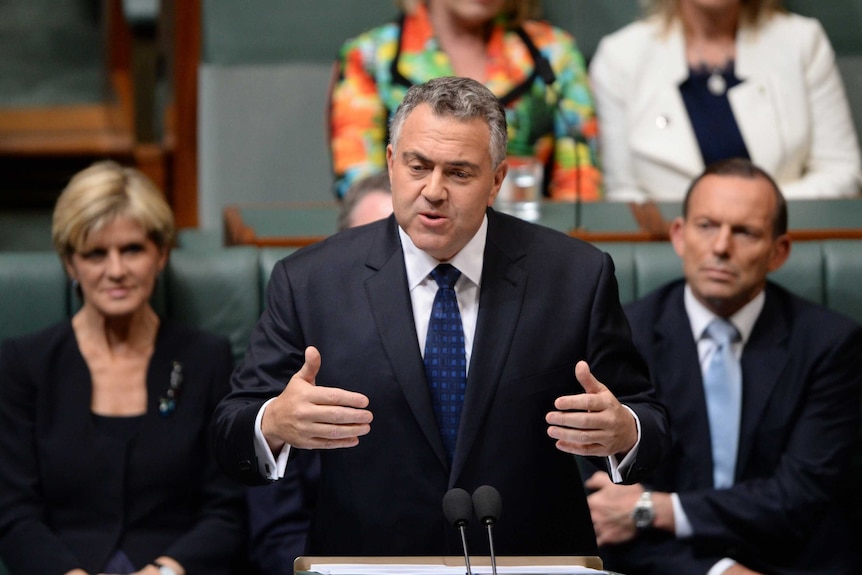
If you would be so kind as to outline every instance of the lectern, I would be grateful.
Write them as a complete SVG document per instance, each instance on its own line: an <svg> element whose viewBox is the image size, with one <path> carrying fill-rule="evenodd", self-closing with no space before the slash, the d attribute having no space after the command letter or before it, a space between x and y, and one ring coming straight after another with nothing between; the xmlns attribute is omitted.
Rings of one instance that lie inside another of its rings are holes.
<svg viewBox="0 0 862 575"><path fill-rule="evenodd" d="M387 565L442 565L446 567L452 567L465 568L464 556L413 556L383 557L345 557L301 556L296 559L294 565L294 575L304 575L310 572L310 566L318 564L332 564L379 565L383 568ZM534 568L542 566L562 566L585 567L597 570L601 573L610 573L602 570L602 560L597 556L496 556L497 567L515 567L522 566ZM482 556L470 556L470 563L474 570L478 567L490 567L490 558ZM489 569L482 569L484 573Z"/></svg>

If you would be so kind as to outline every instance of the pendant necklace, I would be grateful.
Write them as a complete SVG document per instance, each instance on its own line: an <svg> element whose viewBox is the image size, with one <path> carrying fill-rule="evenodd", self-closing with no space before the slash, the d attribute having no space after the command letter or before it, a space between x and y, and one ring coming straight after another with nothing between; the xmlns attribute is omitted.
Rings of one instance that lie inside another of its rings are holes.
<svg viewBox="0 0 862 575"><path fill-rule="evenodd" d="M723 96L725 93L728 86L721 69L715 66L712 71L707 80L707 87L710 93L718 97Z"/></svg>
<svg viewBox="0 0 862 575"><path fill-rule="evenodd" d="M732 55L730 55L725 52L723 65L711 65L704 56L702 47L698 45L697 53L704 69L712 69L707 79L706 85L709 92L716 97L720 97L724 96L727 90L727 81L725 78L724 73L729 63L732 59Z"/></svg>

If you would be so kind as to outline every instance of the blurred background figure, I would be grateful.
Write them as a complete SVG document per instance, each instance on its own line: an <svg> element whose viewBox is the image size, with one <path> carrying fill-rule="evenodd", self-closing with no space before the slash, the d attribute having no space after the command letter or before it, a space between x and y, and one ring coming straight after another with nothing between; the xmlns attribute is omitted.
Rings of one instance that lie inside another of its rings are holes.
<svg viewBox="0 0 862 575"><path fill-rule="evenodd" d="M391 189L388 172L384 170L379 173L359 179L349 187L341 203L341 207L338 218L338 231L372 222L389 216L393 211Z"/></svg>
<svg viewBox="0 0 862 575"><path fill-rule="evenodd" d="M346 42L341 49L330 97L330 143L337 196L342 197L355 179L384 169L389 120L410 86L441 76L464 76L482 82L498 97L506 109L509 134L509 156L534 158L544 169L544 194L553 198L598 199L600 192L600 173L596 166L596 123L583 58L570 34L545 22L529 19L539 11L538 0L402 0L399 5L403 12L398 20L373 29Z"/></svg>
<svg viewBox="0 0 862 575"><path fill-rule="evenodd" d="M228 389L232 358L228 340L161 320L149 303L161 271L166 267L175 232L173 216L160 191L139 172L104 161L77 173L59 197L53 215L52 240L83 306L73 317L40 332L3 342L0 353L0 555L12 573L84 575L97 573L155 575L228 574L241 551L244 533L242 489L220 473L211 457L207 432L214 406Z"/></svg>
<svg viewBox="0 0 862 575"><path fill-rule="evenodd" d="M602 39L589 68L601 127L600 140L606 197L615 200L681 200L690 181L712 162L733 157L749 158L773 176L788 199L800 199L855 196L859 193L860 153L853 122L831 45L818 21L782 10L779 0L648 0L648 17Z"/></svg>

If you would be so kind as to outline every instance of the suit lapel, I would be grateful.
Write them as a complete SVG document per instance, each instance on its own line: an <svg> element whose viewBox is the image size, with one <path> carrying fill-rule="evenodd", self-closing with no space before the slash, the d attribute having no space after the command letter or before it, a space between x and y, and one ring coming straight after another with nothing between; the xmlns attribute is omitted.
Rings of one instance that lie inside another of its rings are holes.
<svg viewBox="0 0 862 575"><path fill-rule="evenodd" d="M489 223L484 258L480 302L467 386L450 481L453 484L468 457L498 387L510 348L522 306L527 280L526 271L516 263L525 255L523 236L503 218L489 210L488 215Z"/></svg>
<svg viewBox="0 0 862 575"><path fill-rule="evenodd" d="M674 290L657 320L655 328L656 360L656 374L660 397L668 403L672 418L673 450L678 451L686 469L684 482L686 490L710 487L713 483L710 434L704 389L696 342L691 332L690 322L683 303L683 292L684 282L680 282Z"/></svg>
<svg viewBox="0 0 862 575"><path fill-rule="evenodd" d="M788 359L787 337L790 327L782 312L777 292L768 288L764 307L756 322L749 341L745 345L741 362L743 377L743 404L736 474L740 478L746 466L766 407L778 382L778 377Z"/></svg>
<svg viewBox="0 0 862 575"><path fill-rule="evenodd" d="M394 217L390 217L388 224L378 237L365 264L374 272L365 282L365 289L371 311L392 369L413 414L432 448L444 466L448 466L447 458L431 401L413 319L412 306L408 288L403 254Z"/></svg>

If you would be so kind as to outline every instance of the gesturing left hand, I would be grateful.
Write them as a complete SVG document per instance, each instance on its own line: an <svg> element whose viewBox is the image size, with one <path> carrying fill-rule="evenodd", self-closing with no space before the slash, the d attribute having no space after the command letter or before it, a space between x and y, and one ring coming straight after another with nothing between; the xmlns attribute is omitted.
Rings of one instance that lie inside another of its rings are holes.
<svg viewBox="0 0 862 575"><path fill-rule="evenodd" d="M585 361L579 361L575 367L575 377L586 393L559 397L555 401L555 408L560 411L549 412L546 416L546 421L549 425L548 435L557 440L556 447L562 451L572 454L590 456L605 456L616 455L622 458L637 442L637 426L633 416L616 398L611 391L594 377Z"/></svg>

